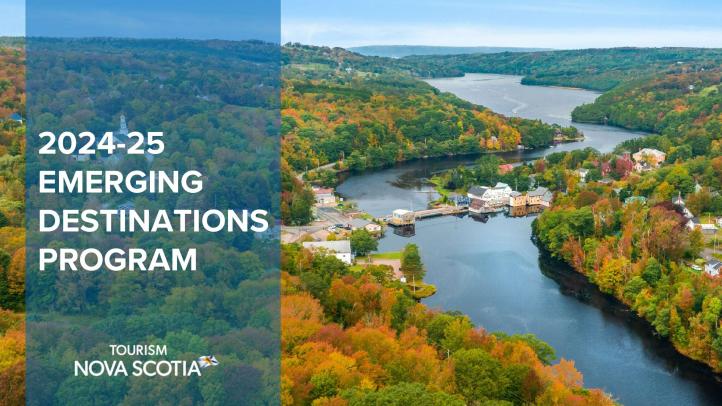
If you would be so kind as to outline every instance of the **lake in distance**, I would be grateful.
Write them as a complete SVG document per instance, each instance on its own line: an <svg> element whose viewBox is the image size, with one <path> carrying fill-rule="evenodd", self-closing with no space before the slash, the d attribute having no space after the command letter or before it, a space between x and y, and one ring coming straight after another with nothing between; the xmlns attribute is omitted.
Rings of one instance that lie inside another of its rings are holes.
<svg viewBox="0 0 722 406"><path fill-rule="evenodd" d="M649 326L610 297L602 294L582 276L544 254L530 241L533 217L511 218L498 213L485 223L466 217L440 217L417 222L414 237L404 237L394 234L391 228L380 241L379 251L397 251L410 242L418 244L427 272L425 281L437 285L437 294L423 301L427 306L444 311L457 310L469 316L475 324L488 330L509 333L532 333L553 346L558 357L575 360L577 369L583 373L585 386L602 388L625 405L722 405L722 386L704 367L677 354L668 342L655 336ZM571 125L571 110L580 104L592 102L600 93L583 90L554 87L521 86L519 76L480 74L469 74L464 77L428 80L436 88L456 94L460 98L485 106L501 114L541 120L566 126ZM413 161L390 168L349 176L338 188L339 193L355 201L361 209L377 217L389 214L396 208L421 209L437 196L425 180L437 171L473 163L472 156ZM590 147L609 153L619 142L644 135L608 126L575 124L585 135L585 141L532 151L519 151L499 154L509 161L531 160L549 153Z"/></svg>

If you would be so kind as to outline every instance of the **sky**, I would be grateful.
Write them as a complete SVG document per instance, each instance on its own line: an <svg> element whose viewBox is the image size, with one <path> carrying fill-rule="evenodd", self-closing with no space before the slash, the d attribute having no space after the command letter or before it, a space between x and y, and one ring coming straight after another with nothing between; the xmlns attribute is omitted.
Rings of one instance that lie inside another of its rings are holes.
<svg viewBox="0 0 722 406"><path fill-rule="evenodd" d="M684 2L676 0L549 0L543 1L519 0L281 0L281 41L345 47L371 45L509 46L555 48L559 49L624 46L667 46L722 47L722 0L691 0ZM27 0L30 4L30 33L38 35L80 36L161 37L244 39L252 37L278 42L278 3L273 0L125 0L121 2L108 0ZM19 36L25 32L25 0L0 0L0 35ZM260 3L269 22L255 17L249 4Z"/></svg>
<svg viewBox="0 0 722 406"><path fill-rule="evenodd" d="M25 31L25 0L0 0L0 36L23 36Z"/></svg>
<svg viewBox="0 0 722 406"><path fill-rule="evenodd" d="M622 1L618 0L575 1L571 0L532 1L528 0L499 1L471 0L282 0L282 42L299 42L309 44L347 47L365 45L512 46L566 49L629 46L651 46L722 47L722 0L691 0L687 1L653 0Z"/></svg>

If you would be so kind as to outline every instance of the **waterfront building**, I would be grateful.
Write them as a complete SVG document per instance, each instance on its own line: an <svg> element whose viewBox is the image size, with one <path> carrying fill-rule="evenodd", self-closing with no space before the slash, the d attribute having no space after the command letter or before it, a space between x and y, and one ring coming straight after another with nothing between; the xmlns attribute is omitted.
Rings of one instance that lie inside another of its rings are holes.
<svg viewBox="0 0 722 406"><path fill-rule="evenodd" d="M499 182L493 187L488 187L474 186L470 188L467 194L470 200L469 207L469 211L473 213L487 213L499 211L505 206L509 205L510 198L512 190L507 184Z"/></svg>
<svg viewBox="0 0 722 406"><path fill-rule="evenodd" d="M353 231L360 229L364 229L371 233L376 233L381 232L382 229L381 226L373 222L360 218L354 218L349 221L349 225Z"/></svg>
<svg viewBox="0 0 722 406"><path fill-rule="evenodd" d="M509 206L514 207L526 206L527 204L527 196L517 191L512 191L510 195L509 202Z"/></svg>
<svg viewBox="0 0 722 406"><path fill-rule="evenodd" d="M511 187L505 183L499 182L492 188L487 189L487 191L483 199L487 201L490 206L500 206L507 205L512 191Z"/></svg>
<svg viewBox="0 0 722 406"><path fill-rule="evenodd" d="M486 187L476 186L472 186L469 190L467 194L470 200L476 199L481 200L486 192L488 188Z"/></svg>
<svg viewBox="0 0 722 406"><path fill-rule="evenodd" d="M553 199L553 193L544 187L538 187L534 190L527 193L527 204L530 205L542 205L540 206L550 207Z"/></svg>
<svg viewBox="0 0 722 406"><path fill-rule="evenodd" d="M324 241L304 242L303 247L312 251L313 252L321 252L333 255L334 256L346 264L352 264L353 260L353 253L352 255L350 240L340 240L338 241Z"/></svg>
<svg viewBox="0 0 722 406"><path fill-rule="evenodd" d="M415 216L413 212L408 210L402 209L397 209L392 212L392 215L389 221L390 224L396 226L403 226L410 225L415 223Z"/></svg>

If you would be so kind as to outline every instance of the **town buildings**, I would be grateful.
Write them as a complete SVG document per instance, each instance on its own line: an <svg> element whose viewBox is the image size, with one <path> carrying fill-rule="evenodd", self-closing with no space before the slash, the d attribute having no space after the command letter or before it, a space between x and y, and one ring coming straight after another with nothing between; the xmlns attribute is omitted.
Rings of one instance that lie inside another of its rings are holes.
<svg viewBox="0 0 722 406"><path fill-rule="evenodd" d="M322 206L335 206L337 202L335 194L333 189L329 188L313 188L314 197L317 205Z"/></svg>
<svg viewBox="0 0 722 406"><path fill-rule="evenodd" d="M526 195L516 191L512 191L510 195L509 202L509 206L513 207L517 207L526 206L527 204L527 197Z"/></svg>
<svg viewBox="0 0 722 406"><path fill-rule="evenodd" d="M512 164L500 164L499 167L499 174L503 175L508 173L512 172L514 168Z"/></svg>
<svg viewBox="0 0 722 406"><path fill-rule="evenodd" d="M589 172L589 170L584 168L581 168L577 170L577 172L579 176L580 181L584 183L585 181L586 183L586 178Z"/></svg>
<svg viewBox="0 0 722 406"><path fill-rule="evenodd" d="M709 275L715 277L719 275L721 270L722 270L722 262L719 261L715 259L710 259L705 265L705 272Z"/></svg>
<svg viewBox="0 0 722 406"><path fill-rule="evenodd" d="M470 188L467 194L470 200L469 207L469 213L476 214L490 213L503 210L505 207L518 208L526 206L535 206L550 207L553 199L553 193L544 187L540 187L533 191L528 192L526 195L511 189L506 183L498 183L493 187L488 187L474 186Z"/></svg>
<svg viewBox="0 0 722 406"><path fill-rule="evenodd" d="M648 148L644 148L639 151L633 154L632 156L634 160L634 170L638 172L648 171L658 167L666 159L666 155L664 152L654 149Z"/></svg>
<svg viewBox="0 0 722 406"><path fill-rule="evenodd" d="M714 235L717 231L717 226L713 223L702 223L699 218L695 217L691 217L686 224L687 228L691 231L696 229L700 230L703 234Z"/></svg>
<svg viewBox="0 0 722 406"><path fill-rule="evenodd" d="M499 182L493 187L486 187L474 186L470 188L467 194L470 200L469 211L473 213L488 213L501 210L504 207L508 205L512 190L507 184Z"/></svg>
<svg viewBox="0 0 722 406"><path fill-rule="evenodd" d="M338 241L324 241L304 242L303 247L314 252L324 252L334 256L346 264L353 264L353 253L352 255L350 240L340 240Z"/></svg>
<svg viewBox="0 0 722 406"><path fill-rule="evenodd" d="M355 218L350 220L349 225L352 231L360 229L364 229L370 233L374 234L382 232L382 228L379 224L360 218Z"/></svg>
<svg viewBox="0 0 722 406"><path fill-rule="evenodd" d="M538 188L527 193L527 205L538 205L546 207L550 207L553 199L553 193L548 189L544 187L536 187Z"/></svg>
<svg viewBox="0 0 722 406"><path fill-rule="evenodd" d="M391 220L390 218L389 223L394 226L403 226L410 225L415 223L415 216L413 211L402 209L397 209L392 212Z"/></svg>

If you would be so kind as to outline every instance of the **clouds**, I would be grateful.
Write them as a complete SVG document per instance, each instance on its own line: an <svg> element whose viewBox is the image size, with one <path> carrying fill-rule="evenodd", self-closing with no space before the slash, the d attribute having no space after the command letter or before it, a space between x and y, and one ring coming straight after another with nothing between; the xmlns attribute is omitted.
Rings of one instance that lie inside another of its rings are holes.
<svg viewBox="0 0 722 406"><path fill-rule="evenodd" d="M391 0L387 1L371 0L362 2L283 0L282 40L333 46L353 46L375 44L413 44L459 46L501 46L573 48L632 46L667 46L722 47L722 27L717 20L722 12L722 4L710 1L694 1L683 4L666 0L650 1L636 1L634 5L618 0L601 2L593 1L527 1L503 2L452 0Z"/></svg>

